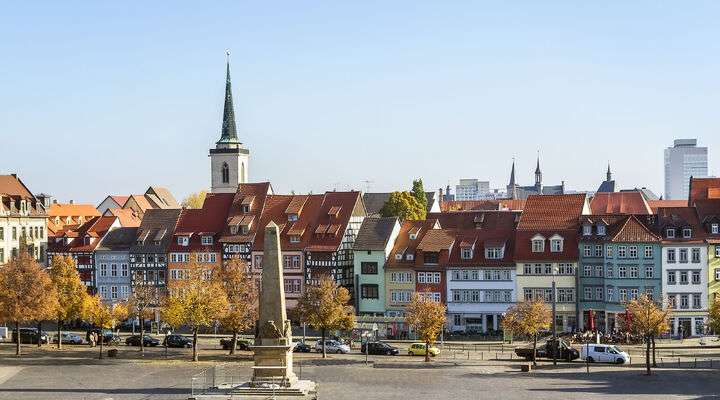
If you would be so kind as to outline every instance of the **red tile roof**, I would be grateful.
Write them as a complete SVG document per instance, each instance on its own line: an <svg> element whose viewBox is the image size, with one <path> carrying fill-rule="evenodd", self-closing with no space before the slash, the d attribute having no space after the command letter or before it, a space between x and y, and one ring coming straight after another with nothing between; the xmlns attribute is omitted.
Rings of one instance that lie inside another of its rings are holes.
<svg viewBox="0 0 720 400"><path fill-rule="evenodd" d="M692 231L692 238L685 238L679 234L673 239L664 239L665 242L684 242L701 241L707 238L706 231L704 230L696 207L663 207L658 209L657 213L656 234L661 237L665 237L665 230L670 227L679 229L681 228L690 227Z"/></svg>
<svg viewBox="0 0 720 400"><path fill-rule="evenodd" d="M575 261L578 257L578 234L577 229L559 229L554 230L516 231L514 256L515 260L528 261ZM540 235L546 239L544 252L532 252L531 239L537 235ZM557 234L563 238L563 252L551 252L550 243L550 238Z"/></svg>
<svg viewBox="0 0 720 400"><path fill-rule="evenodd" d="M323 197L318 216L316 222L317 226L327 225L329 230L324 234L314 234L310 239L307 248L310 251L334 251L338 250L341 244L343 235L353 215L364 216L365 212L362 202L360 192L351 191L347 192L326 192Z"/></svg>
<svg viewBox="0 0 720 400"><path fill-rule="evenodd" d="M587 202L585 194L567 194L563 195L535 195L529 196L517 227L518 231L555 230L569 229L573 231L577 229L580 215L589 210L585 208Z"/></svg>
<svg viewBox="0 0 720 400"><path fill-rule="evenodd" d="M137 216L133 210L129 209L114 208L110 208L106 211L105 215L112 215L118 217L120 221L121 227L139 227L142 220L139 216Z"/></svg>
<svg viewBox="0 0 720 400"><path fill-rule="evenodd" d="M620 192L598 193L594 196L590 202L591 214L632 214L641 215L652 214L652 210L641 193L636 191L631 192Z"/></svg>
<svg viewBox="0 0 720 400"><path fill-rule="evenodd" d="M525 205L525 199L498 199L496 200L461 200L443 201L440 206L442 212L466 211L489 210L522 210Z"/></svg>
<svg viewBox="0 0 720 400"><path fill-rule="evenodd" d="M265 198L273 191L269 182L261 182L259 183L244 183L239 185L232 202L228 215L228 223L225 227L219 242L228 243L243 243L252 242L257 234L264 231L264 226L260 227L259 221L262 214L265 203ZM234 235L230 230L229 221L238 221L245 216L253 216L253 223L251 224L247 233L243 234L239 231ZM243 205L247 205L252 198L252 202L248 213L243 212Z"/></svg>
<svg viewBox="0 0 720 400"><path fill-rule="evenodd" d="M439 225L436 220L406 220L401 224L401 228L392 250L388 257L387 267L403 267L414 266L415 260L407 260L405 256L407 254L415 255L417 247L427 232L435 227L439 229ZM416 234L415 239L410 239L410 231ZM401 258L397 259L398 254Z"/></svg>
<svg viewBox="0 0 720 400"><path fill-rule="evenodd" d="M82 216L88 218L102 215L92 204L81 204L59 203L52 203L47 211L48 217L52 218L57 216L60 217L73 217Z"/></svg>
<svg viewBox="0 0 720 400"><path fill-rule="evenodd" d="M20 179L13 175L0 175L0 195L15 196L26 198L32 198L33 196L26 186L20 181Z"/></svg>
<svg viewBox="0 0 720 400"><path fill-rule="evenodd" d="M229 211L235 195L231 193L208 193L205 198L202 208L196 209L183 209L180 215L175 231L174 236L179 236L190 235L189 246L180 246L175 239L168 245L168 252L183 252L209 250L216 251L221 251L221 245L219 239L226 226ZM213 246L202 245L201 240L201 236L213 236Z"/></svg>
<svg viewBox="0 0 720 400"><path fill-rule="evenodd" d="M720 178L692 178L690 182L689 201L688 205L693 206L696 200L719 198L717 189L720 188Z"/></svg>
<svg viewBox="0 0 720 400"><path fill-rule="evenodd" d="M660 241L660 237L655 234L650 227L647 226L643 223L634 215L630 215L625 220L618 224L618 227L612 230L609 237L611 241L616 242L630 243L641 242L656 242Z"/></svg>
<svg viewBox="0 0 720 400"><path fill-rule="evenodd" d="M682 207L687 206L688 202L685 200L647 200L648 204L654 213L656 213L659 207Z"/></svg>
<svg viewBox="0 0 720 400"><path fill-rule="evenodd" d="M443 228L467 230L476 229L490 230L501 229L507 229L508 226L515 226L519 220L521 213L518 211L464 211L460 212L429 213L425 219L434 219L438 221Z"/></svg>
<svg viewBox="0 0 720 400"><path fill-rule="evenodd" d="M129 196L115 195L110 195L112 196L108 196L112 199L121 207L123 207L129 198Z"/></svg>
<svg viewBox="0 0 720 400"><path fill-rule="evenodd" d="M416 249L426 252L439 252L443 250L451 250L455 241L455 236L453 230L441 229L434 229L426 232L426 233L418 245Z"/></svg>
<svg viewBox="0 0 720 400"><path fill-rule="evenodd" d="M48 252L62 253L71 252L90 252L94 250L99 243L101 238L108 232L117 219L115 216L98 216L91 219L79 226L66 226L64 230L56 235L55 239L48 240ZM92 238L92 242L88 244L84 244L86 236ZM65 238L71 238L67 244Z"/></svg>

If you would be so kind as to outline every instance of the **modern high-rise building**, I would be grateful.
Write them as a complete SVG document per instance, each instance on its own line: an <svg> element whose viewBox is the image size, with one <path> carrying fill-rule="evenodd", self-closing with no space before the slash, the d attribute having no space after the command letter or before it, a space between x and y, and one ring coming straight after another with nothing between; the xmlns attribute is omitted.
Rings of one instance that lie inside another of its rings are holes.
<svg viewBox="0 0 720 400"><path fill-rule="evenodd" d="M481 200L491 198L490 194L489 181L481 181L477 179L460 179L459 183L456 187L456 191L455 200Z"/></svg>
<svg viewBox="0 0 720 400"><path fill-rule="evenodd" d="M684 200L688 198L689 182L690 177L702 178L708 176L707 147L697 147L697 139L675 139L673 147L666 148L664 153L665 175L665 191L664 199L669 200Z"/></svg>

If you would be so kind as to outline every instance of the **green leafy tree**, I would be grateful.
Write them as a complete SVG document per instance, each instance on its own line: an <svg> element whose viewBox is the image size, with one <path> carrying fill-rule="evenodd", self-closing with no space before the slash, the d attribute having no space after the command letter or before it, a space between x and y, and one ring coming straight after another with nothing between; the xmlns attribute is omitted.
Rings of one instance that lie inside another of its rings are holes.
<svg viewBox="0 0 720 400"><path fill-rule="evenodd" d="M305 291L299 301L294 313L303 321L307 323L314 328L321 331L323 358L326 358L325 345L326 334L328 330L349 330L353 328L355 324L354 308L349 305L350 299L350 293L346 288L338 286L329 276L322 276L317 284L306 286Z"/></svg>
<svg viewBox="0 0 720 400"><path fill-rule="evenodd" d="M406 191L402 192L395 192L391 193L389 198L381 210L382 217L397 217L403 220L424 220L426 216L426 207L423 207L417 199L409 192Z"/></svg>
<svg viewBox="0 0 720 400"><path fill-rule="evenodd" d="M417 179L418 180L413 180L412 191L413 196L426 211L428 204L426 194L424 189L423 182L421 178Z"/></svg>
<svg viewBox="0 0 720 400"><path fill-rule="evenodd" d="M56 308L54 316L57 322L57 331L58 339L57 348L62 349L62 340L61 329L64 322L82 317L83 312L83 308L86 303L87 291L80 278L73 258L69 256L57 256L52 259L49 272L52 283L58 296L58 307Z"/></svg>

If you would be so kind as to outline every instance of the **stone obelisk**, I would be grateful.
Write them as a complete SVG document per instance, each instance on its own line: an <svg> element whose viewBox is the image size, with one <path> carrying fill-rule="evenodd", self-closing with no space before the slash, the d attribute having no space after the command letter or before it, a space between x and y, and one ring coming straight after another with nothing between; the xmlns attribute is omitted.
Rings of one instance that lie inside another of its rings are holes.
<svg viewBox="0 0 720 400"><path fill-rule="evenodd" d="M277 385L284 387L291 387L297 382L297 378L293 371L292 364L292 338L290 321L286 317L283 271L282 267L279 234L279 228L273 221L265 227L264 242L263 267L261 281L258 328L254 347L254 361L252 386Z"/></svg>

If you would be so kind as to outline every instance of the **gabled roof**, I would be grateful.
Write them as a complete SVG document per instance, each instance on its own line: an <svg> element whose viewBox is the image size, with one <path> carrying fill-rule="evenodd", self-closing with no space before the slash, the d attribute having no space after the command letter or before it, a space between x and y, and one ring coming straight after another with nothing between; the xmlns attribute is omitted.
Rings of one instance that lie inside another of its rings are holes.
<svg viewBox="0 0 720 400"><path fill-rule="evenodd" d="M706 238L705 230L704 232L696 207L662 207L657 210L657 221L656 225L657 229L657 235L661 237L665 236L664 232L668 228L682 228L689 227L692 231L692 238L684 238L681 234L672 239L667 238L663 239L668 242L682 242L702 240Z"/></svg>
<svg viewBox="0 0 720 400"><path fill-rule="evenodd" d="M577 229L579 216L589 213L587 204L586 194L566 194L564 195L537 195L529 196L526 203L517 228L519 230L532 230Z"/></svg>
<svg viewBox="0 0 720 400"><path fill-rule="evenodd" d="M114 208L110 208L102 215L109 215L118 217L120 221L121 227L138 227L143 219L138 217L133 210L129 209Z"/></svg>
<svg viewBox="0 0 720 400"><path fill-rule="evenodd" d="M417 247L417 249L425 252L439 252L443 250L451 251L455 240L454 232L452 230L444 229L431 229L426 232Z"/></svg>
<svg viewBox="0 0 720 400"><path fill-rule="evenodd" d="M641 215L652 214L652 210L641 193L635 191L633 192L624 192L596 193L590 202L591 214L632 214Z"/></svg>
<svg viewBox="0 0 720 400"><path fill-rule="evenodd" d="M522 214L518 211L464 211L462 212L453 212L433 213L427 214L427 219L436 219L442 228L467 230L478 229L486 230L505 229L514 229Z"/></svg>
<svg viewBox="0 0 720 400"><path fill-rule="evenodd" d="M92 218L80 226L66 226L64 230L56 235L56 238L64 238L71 239L67 242L61 239L58 243L57 239L48 241L48 252L90 252L95 250L99 243L99 239L103 238L108 231L116 224L117 218L113 216L98 216ZM85 237L89 237L93 239L91 243L85 244Z"/></svg>
<svg viewBox="0 0 720 400"><path fill-rule="evenodd" d="M259 225L266 197L272 193L272 188L269 182L261 182L259 183L245 183L239 184L232 201L228 214L228 221L219 242L238 243L242 243L253 242L256 234L265 229ZM250 226L250 231L246 234L242 234L238 231L235 235L231 232L229 223L231 220L238 221L248 215L253 215L255 223ZM252 204L248 213L243 212L243 202L246 206L249 198L253 199Z"/></svg>
<svg viewBox="0 0 720 400"><path fill-rule="evenodd" d="M624 221L620 221L618 225L612 229L609 236L609 240L613 242L631 243L638 242L659 242L660 238L651 229L643 223L634 215L630 215L625 218Z"/></svg>
<svg viewBox="0 0 720 400"><path fill-rule="evenodd" d="M373 217L369 217L364 219L363 223L355 240L353 248L356 250L376 250L380 251L384 250L387 246L394 229L399 222L398 217L389 217L383 218Z"/></svg>
<svg viewBox="0 0 720 400"><path fill-rule="evenodd" d="M128 200L123 207L124 208L125 208L130 205L130 203L129 205L130 200L134 200L141 212L144 212L150 209L154 208L147 198L143 195L133 194L135 195L130 195Z"/></svg>
<svg viewBox="0 0 720 400"><path fill-rule="evenodd" d="M415 251L427 232L433 229L440 229L438 222L434 220L407 220L402 222L400 231L387 261L387 266L392 267L412 266L415 264L414 260L407 260L405 256L407 254L415 255ZM415 232L416 236L414 240L410 238L410 231ZM396 258L399 254L400 259Z"/></svg>
<svg viewBox="0 0 720 400"><path fill-rule="evenodd" d="M128 251L135 244L138 228L136 227L123 227L115 229L108 232L98 245L96 250L117 251Z"/></svg>
<svg viewBox="0 0 720 400"><path fill-rule="evenodd" d="M0 175L0 195L14 196L18 196L24 198L35 198L29 190L16 175Z"/></svg>
<svg viewBox="0 0 720 400"><path fill-rule="evenodd" d="M123 207L129 198L129 196L117 195L110 195L109 197L119 205L119 207Z"/></svg>
<svg viewBox="0 0 720 400"><path fill-rule="evenodd" d="M152 209L146 211L137 232L138 237L145 237L145 241L137 243L129 250L133 253L165 253L169 244L172 239L172 232L174 232L181 210L179 209ZM168 232L162 238L158 244L153 239L158 236L160 232Z"/></svg>
<svg viewBox="0 0 720 400"><path fill-rule="evenodd" d="M493 210L523 210L526 200L522 199L496 199L494 200L461 200L443 201L441 204L441 212L468 211Z"/></svg>
<svg viewBox="0 0 720 400"><path fill-rule="evenodd" d="M264 247L264 228L272 221L278 226L281 246L283 251L296 251L303 250L310 240L314 233L312 227L317 218L323 196L321 195L268 195L262 210L258 226L258 230L253 245L253 251L262 251ZM297 221L289 221L288 216L287 209L293 202L297 202L296 197L300 197L304 198L302 210L299 214L293 213L298 216ZM295 243L290 241L290 236L300 236L299 242Z"/></svg>
<svg viewBox="0 0 720 400"><path fill-rule="evenodd" d="M325 234L315 234L310 237L307 250L312 251L334 251L338 250L342 242L343 236L352 216L363 217L367 216L360 192L350 191L348 192L326 192L323 196L315 226L314 232L317 232L319 226L326 226ZM337 214L332 214L330 209L337 210Z"/></svg>
<svg viewBox="0 0 720 400"><path fill-rule="evenodd" d="M153 203L154 208L179 208L180 206L177 201L172 194L167 188L158 186L151 186L146 190L145 195L151 203Z"/></svg>
<svg viewBox="0 0 720 400"><path fill-rule="evenodd" d="M687 206L687 200L648 200L648 204L654 213L656 213L658 208L663 207L682 207Z"/></svg>
<svg viewBox="0 0 720 400"><path fill-rule="evenodd" d="M189 246L179 246L176 241L172 241L168 247L168 251L179 251L186 252L206 249L210 247L215 250L219 250L221 248L218 240L225 228L229 210L234 198L234 194L230 193L208 193L205 198L202 208L196 209L183 209L181 213L175 229L174 235L190 235ZM212 247L201 244L201 236L211 236L214 238Z"/></svg>
<svg viewBox="0 0 720 400"><path fill-rule="evenodd" d="M59 203L52 203L47 211L48 217L52 218L55 217L75 217L82 216L86 218L89 218L102 215L94 206L90 204Z"/></svg>
<svg viewBox="0 0 720 400"><path fill-rule="evenodd" d="M716 189L720 188L720 178L691 178L689 184L690 185L689 194L688 205L692 206L697 200L710 199L720 199L720 192Z"/></svg>

